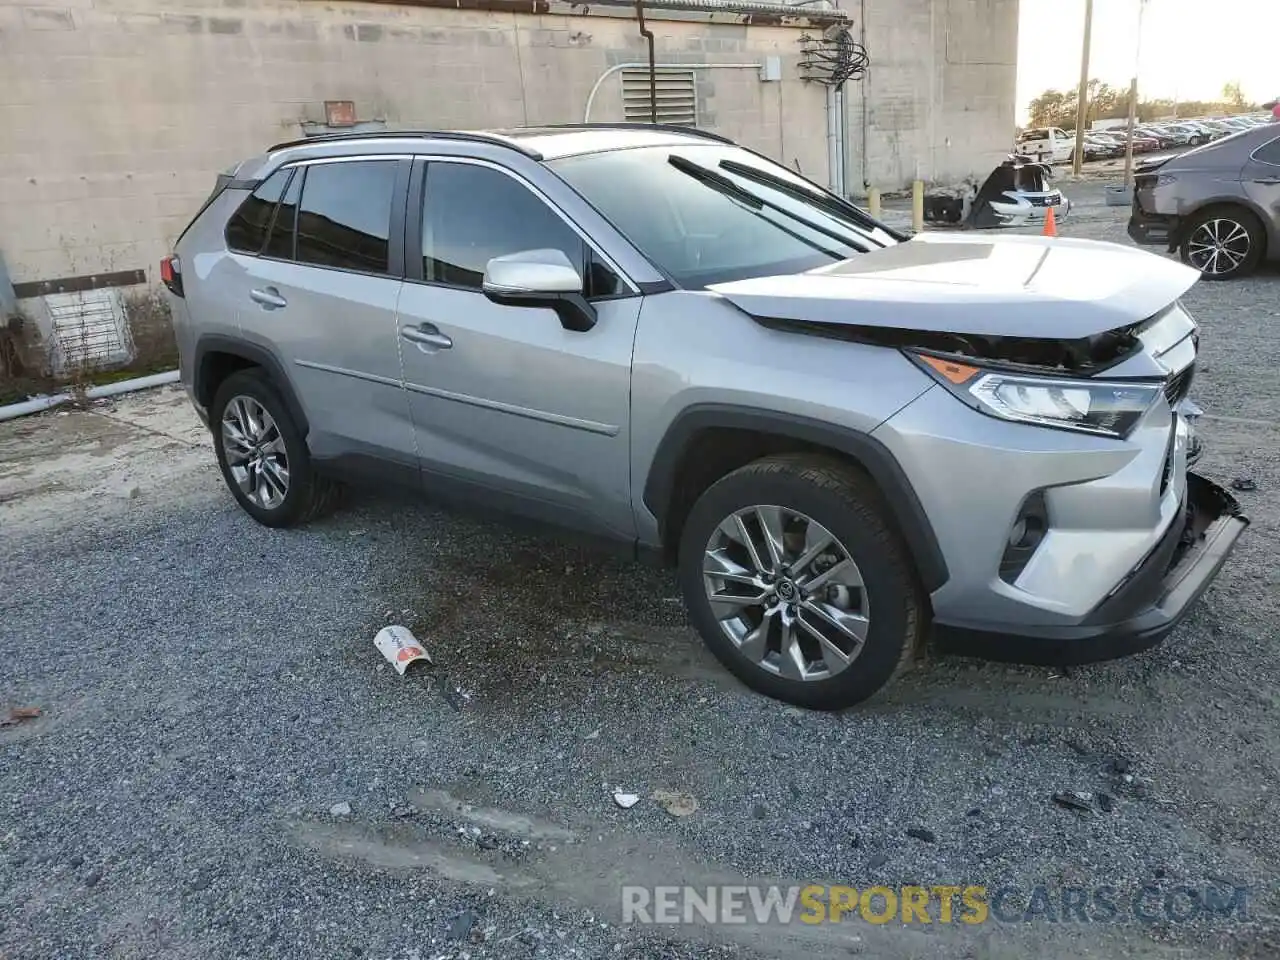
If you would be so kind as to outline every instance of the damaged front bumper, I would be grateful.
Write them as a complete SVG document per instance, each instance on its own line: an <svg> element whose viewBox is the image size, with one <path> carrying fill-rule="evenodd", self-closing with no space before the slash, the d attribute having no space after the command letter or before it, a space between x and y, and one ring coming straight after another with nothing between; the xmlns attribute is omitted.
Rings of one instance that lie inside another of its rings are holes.
<svg viewBox="0 0 1280 960"><path fill-rule="evenodd" d="M1185 510L1152 550L1079 625L1027 627L1017 634L992 625L934 622L935 638L945 652L1016 663L1068 665L1110 660L1157 645L1174 629L1216 576L1249 522L1242 514L1238 503L1227 491L1195 473L1187 473Z"/></svg>

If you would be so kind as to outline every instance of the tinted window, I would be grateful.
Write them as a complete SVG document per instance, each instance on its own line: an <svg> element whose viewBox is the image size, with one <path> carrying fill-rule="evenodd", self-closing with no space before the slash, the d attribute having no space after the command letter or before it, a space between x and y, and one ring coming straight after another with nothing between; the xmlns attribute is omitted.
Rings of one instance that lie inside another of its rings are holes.
<svg viewBox="0 0 1280 960"><path fill-rule="evenodd" d="M292 259L294 255L294 232L298 202L305 172L304 168L299 168L289 182L282 199L277 207L270 234L263 250L263 255L283 259Z"/></svg>
<svg viewBox="0 0 1280 960"><path fill-rule="evenodd" d="M1273 140L1257 149L1254 154L1255 159L1262 162L1275 165L1280 165L1280 138Z"/></svg>
<svg viewBox="0 0 1280 960"><path fill-rule="evenodd" d="M582 274L585 261L585 245L577 233L560 217L520 182L501 172L481 166L455 163L433 163L428 167L423 225L424 278L428 281L480 289L487 261L495 257L533 249L559 249Z"/></svg>
<svg viewBox="0 0 1280 960"><path fill-rule="evenodd" d="M357 161L318 164L307 167L297 222L296 258L300 262L365 272L384 273L388 270L390 215L396 172L396 161Z"/></svg>
<svg viewBox="0 0 1280 960"><path fill-rule="evenodd" d="M278 171L261 184L241 205L227 224L225 235L228 248L238 251L256 254L261 250L265 242L273 213L292 171L287 169Z"/></svg>

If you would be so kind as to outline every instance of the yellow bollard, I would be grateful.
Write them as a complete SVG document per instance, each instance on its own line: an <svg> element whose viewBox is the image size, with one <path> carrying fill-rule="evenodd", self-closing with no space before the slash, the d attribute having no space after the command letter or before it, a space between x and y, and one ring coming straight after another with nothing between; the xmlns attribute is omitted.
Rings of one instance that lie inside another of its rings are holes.
<svg viewBox="0 0 1280 960"><path fill-rule="evenodd" d="M880 219L881 215L881 193L879 189L875 188L869 188L867 197L868 211L873 218Z"/></svg>
<svg viewBox="0 0 1280 960"><path fill-rule="evenodd" d="M924 227L924 185L922 180L914 180L912 186L912 224L914 232L922 232Z"/></svg>

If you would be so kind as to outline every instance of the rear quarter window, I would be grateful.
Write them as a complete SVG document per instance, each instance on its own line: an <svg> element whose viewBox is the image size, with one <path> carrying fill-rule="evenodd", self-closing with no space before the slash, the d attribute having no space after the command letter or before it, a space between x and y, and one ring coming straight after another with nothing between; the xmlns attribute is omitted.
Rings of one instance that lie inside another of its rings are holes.
<svg viewBox="0 0 1280 960"><path fill-rule="evenodd" d="M1254 159L1263 163L1280 166L1280 137L1278 137L1264 144L1254 151L1253 156Z"/></svg>
<svg viewBox="0 0 1280 960"><path fill-rule="evenodd" d="M229 249L239 252L257 254L261 252L266 241L275 209L285 189L291 170L284 169L276 172L259 186L241 205L231 217L226 227L225 238Z"/></svg>

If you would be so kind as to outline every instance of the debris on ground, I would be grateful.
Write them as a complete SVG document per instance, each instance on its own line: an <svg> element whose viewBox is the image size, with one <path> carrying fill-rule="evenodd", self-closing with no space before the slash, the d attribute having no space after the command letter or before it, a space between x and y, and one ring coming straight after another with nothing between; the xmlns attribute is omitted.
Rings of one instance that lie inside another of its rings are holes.
<svg viewBox="0 0 1280 960"><path fill-rule="evenodd" d="M594 740L598 739L601 734L603 727L596 727L591 733L587 734L584 738L586 740Z"/></svg>
<svg viewBox="0 0 1280 960"><path fill-rule="evenodd" d="M693 814L698 808L698 801L693 795L686 792L655 790L651 798L656 802L669 814L674 817L681 818Z"/></svg>
<svg viewBox="0 0 1280 960"><path fill-rule="evenodd" d="M331 815L338 817L350 816L352 813L352 808L350 804L344 801L335 804L331 806L329 811Z"/></svg>
<svg viewBox="0 0 1280 960"><path fill-rule="evenodd" d="M867 862L866 869L873 870L885 865L889 860L889 855L882 853L874 856Z"/></svg>
<svg viewBox="0 0 1280 960"><path fill-rule="evenodd" d="M429 655L411 631L402 625L393 624L379 630L374 639L375 646L402 677L411 665L421 661L431 665L432 661Z"/></svg>
<svg viewBox="0 0 1280 960"><path fill-rule="evenodd" d="M1256 481L1251 478L1243 477L1237 477L1231 481L1230 485L1234 490L1244 492L1251 492L1257 490L1257 486Z"/></svg>
<svg viewBox="0 0 1280 960"><path fill-rule="evenodd" d="M439 690L444 699L456 712L461 713L471 698L471 694L465 691L455 683L449 681L447 677L441 675L438 686Z"/></svg>
<svg viewBox="0 0 1280 960"><path fill-rule="evenodd" d="M1114 808L1114 800L1109 794L1100 792L1097 796L1098 803L1100 808L1103 812L1112 812Z"/></svg>
<svg viewBox="0 0 1280 960"><path fill-rule="evenodd" d="M1090 802L1090 795L1073 791L1062 791L1052 795L1053 802L1063 807L1083 812L1092 812L1093 808Z"/></svg>
<svg viewBox="0 0 1280 960"><path fill-rule="evenodd" d="M447 935L450 940L466 940L477 923L479 918L473 911L467 910L454 917L450 925Z"/></svg>
<svg viewBox="0 0 1280 960"><path fill-rule="evenodd" d="M615 790L613 794L614 802L623 809L629 809L636 805L640 799L640 795Z"/></svg>
<svg viewBox="0 0 1280 960"><path fill-rule="evenodd" d="M915 839L928 843L933 843L936 839L936 835L932 830L922 827L911 827L906 830L906 835Z"/></svg>
<svg viewBox="0 0 1280 960"><path fill-rule="evenodd" d="M8 717L4 719L0 719L0 728L18 725L23 722L39 718L42 714L42 710L38 707L14 707L10 709Z"/></svg>

